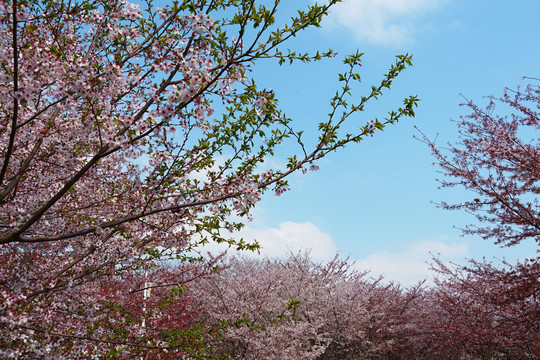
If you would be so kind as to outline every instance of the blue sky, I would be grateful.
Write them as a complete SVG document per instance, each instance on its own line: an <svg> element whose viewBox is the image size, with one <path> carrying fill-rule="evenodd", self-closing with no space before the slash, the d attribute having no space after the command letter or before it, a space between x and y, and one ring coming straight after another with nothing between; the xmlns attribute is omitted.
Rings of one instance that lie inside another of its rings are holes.
<svg viewBox="0 0 540 360"><path fill-rule="evenodd" d="M290 178L291 190L280 197L264 196L243 234L247 239L256 238L263 246L262 255L281 256L289 250L310 249L313 257L322 260L330 259L337 251L355 261L358 266L409 285L429 275L427 263L431 253L439 253L443 259L460 263L466 258L492 257L514 259L534 255L537 249L534 242L505 250L478 238L463 238L454 226L464 226L473 220L465 214L440 210L431 201L463 199L470 195L458 189L438 190L436 167L426 145L412 137L419 134L415 126L442 145L457 138L456 126L452 121L467 112L457 104L464 101L460 94L479 103L485 103L484 96L501 93L504 88L519 85L523 76L540 77L540 43L537 26L540 2L524 0L510 2L495 0L347 0L336 8L320 29L301 34L290 46L307 50L332 48L339 53L337 58L319 64L284 66L269 63L255 66L253 75L260 85L274 89L285 112L309 133L328 113L329 99L337 89L336 73L343 72L342 57L357 50L365 53L361 74L366 86L372 85L387 69L396 54L409 53L414 55L414 66L402 74L388 93L355 120L361 125L375 116L382 116L393 106L399 106L406 95L418 95L421 100L415 119L407 119L367 140L330 155L318 164L321 170ZM305 2L293 1L294 5L301 6Z"/></svg>

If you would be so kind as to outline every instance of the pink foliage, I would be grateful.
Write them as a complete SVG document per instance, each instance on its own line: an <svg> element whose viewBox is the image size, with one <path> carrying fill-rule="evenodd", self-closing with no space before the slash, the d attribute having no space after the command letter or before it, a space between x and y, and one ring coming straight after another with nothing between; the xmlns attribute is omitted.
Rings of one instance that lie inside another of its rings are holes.
<svg viewBox="0 0 540 360"><path fill-rule="evenodd" d="M394 284L384 284L382 280L370 278L369 273L355 271L351 263L337 258L325 264L317 263L302 255L291 255L287 259L275 260L230 259L226 267L217 274L203 279L190 287L202 310L196 314L198 323L211 325L223 321L218 335L207 341L213 355L227 354L238 359L315 359L322 360L367 358L372 359L535 359L540 350L539 262L533 261L498 268L488 263L472 262L470 267L451 268L438 261L435 269L438 273L436 284L431 287L418 286L405 290Z"/></svg>
<svg viewBox="0 0 540 360"><path fill-rule="evenodd" d="M422 296L420 287L404 291L394 284L387 285L351 268L351 264L337 258L326 264L317 263L302 255L292 255L284 260L265 260L231 259L227 268L214 276L203 280L200 285L192 286L191 291L197 291L204 304L201 321L215 322L223 318L227 324L220 339L213 346L216 351L243 359L322 359L397 358L405 354L413 357L421 347L416 345L417 334L411 319L416 318L415 309Z"/></svg>
<svg viewBox="0 0 540 360"><path fill-rule="evenodd" d="M540 264L537 259L514 265L505 263L503 269L486 262L471 262L470 267L459 267L452 269L438 261L436 271L440 274L437 284L427 295L430 307L424 317L422 324L430 335L425 342L434 348L435 353L443 354L453 354L453 358L471 358L536 359L540 350Z"/></svg>
<svg viewBox="0 0 540 360"><path fill-rule="evenodd" d="M540 148L536 133L540 128L540 88L537 79L523 89L513 90L507 89L502 97L491 97L488 105L485 109L470 101L465 104L472 112L458 122L461 141L456 145L450 145L447 155L426 138L443 173L448 179L441 182L443 187L461 186L477 195L472 200L456 204L443 203L442 207L451 210L464 210L475 215L481 226L470 226L463 230L465 235L477 235L505 246L511 246L527 239L540 242L540 215L538 197L540 190L538 183L540 176Z"/></svg>
<svg viewBox="0 0 540 360"><path fill-rule="evenodd" d="M540 170L540 146L536 132L540 129L540 87L537 79L529 79L531 84L516 90L506 89L501 97L490 96L488 105L483 108L470 101L465 104L472 112L459 121L460 142L445 149L441 149L424 137L446 177L442 182L443 187L461 186L475 194L471 200L456 204L442 203L442 207L449 210L464 210L476 216L476 223L463 229L463 235L477 235L502 246L511 246L528 241L540 242L540 205L538 201ZM426 295L430 306L425 316L429 320L423 324L432 337L428 343L442 354L450 352L454 358L537 359L540 353L540 306L539 302L540 286L540 260L538 256L513 264L504 261L500 267L485 261L472 261L468 267L450 267L437 260L435 269L440 275L437 285Z"/></svg>

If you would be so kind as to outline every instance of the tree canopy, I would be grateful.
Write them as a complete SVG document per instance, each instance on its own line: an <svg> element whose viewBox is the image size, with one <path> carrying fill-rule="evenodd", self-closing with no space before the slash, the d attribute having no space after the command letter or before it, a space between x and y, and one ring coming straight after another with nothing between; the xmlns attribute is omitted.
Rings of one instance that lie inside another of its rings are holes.
<svg viewBox="0 0 540 360"><path fill-rule="evenodd" d="M149 0L133 4L123 0L91 1L5 0L0 2L0 228L0 352L6 357L126 357L161 349L160 356L202 352L205 346L190 347L203 338L201 328L189 322L189 314L171 320L167 308L178 306L171 299L182 295L182 285L205 274L216 264L190 264L197 259L187 252L208 241L226 242L240 249L255 249L257 245L223 235L243 226L230 215L246 216L265 190L280 194L288 188L287 177L297 171L317 168L316 161L352 142L357 142L403 117L413 116L417 100L413 95L384 118L360 120L352 134L342 128L386 90L411 61L410 55L399 55L381 81L361 96L351 93L351 86L360 81L361 52L345 57L343 73L338 75L342 85L330 101L330 114L319 122L317 137L305 142L301 126L281 112L274 92L258 88L249 70L263 60L287 63L319 61L335 55L332 50L304 54L286 48L287 41L306 29L320 26L323 18L338 0L300 10L283 25L274 21L282 6L281 1L265 2L238 0L184 0L159 7ZM261 165L285 140L298 145L283 169L268 169ZM140 295L152 288L155 310ZM162 268L165 260L177 261L177 268ZM152 286L145 280L152 272ZM163 316L152 324L151 316Z"/></svg>

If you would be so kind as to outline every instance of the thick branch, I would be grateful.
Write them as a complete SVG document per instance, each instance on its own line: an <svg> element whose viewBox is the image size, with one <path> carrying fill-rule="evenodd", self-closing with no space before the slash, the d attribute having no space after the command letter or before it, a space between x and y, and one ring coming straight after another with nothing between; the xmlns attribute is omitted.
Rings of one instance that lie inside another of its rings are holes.
<svg viewBox="0 0 540 360"><path fill-rule="evenodd" d="M20 235L30 227L43 216L43 214L59 200L84 176L89 169L97 163L97 161L101 159L108 149L107 147L104 147L86 163L84 167L77 172L57 193L36 211L34 213L23 225L16 229L0 236L0 244L5 243L9 243L17 241L20 241Z"/></svg>
<svg viewBox="0 0 540 360"><path fill-rule="evenodd" d="M12 17L13 19L12 35L13 63L13 112L11 126L11 131L8 145L3 165L0 171L0 184L2 184L4 180L9 164L14 145L16 135L17 127L18 110L19 102L17 98L18 94L18 63L17 20L17 0L14 0L12 5L13 13Z"/></svg>

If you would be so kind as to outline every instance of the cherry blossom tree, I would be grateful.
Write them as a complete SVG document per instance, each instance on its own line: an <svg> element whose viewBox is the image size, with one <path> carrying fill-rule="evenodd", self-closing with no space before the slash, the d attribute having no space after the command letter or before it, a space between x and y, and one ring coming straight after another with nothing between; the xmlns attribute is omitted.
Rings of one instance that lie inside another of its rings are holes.
<svg viewBox="0 0 540 360"><path fill-rule="evenodd" d="M437 260L436 269L439 275L434 288L426 294L430 308L420 320L420 327L426 335L424 343L431 347L434 354L459 358L483 359L487 358L516 359L536 359L540 351L540 325L538 321L540 317L540 262L536 259L514 264L504 263L502 267L485 262L472 261L468 267L456 266L450 267Z"/></svg>
<svg viewBox="0 0 540 360"><path fill-rule="evenodd" d="M462 229L465 236L479 236L501 246L510 247L526 241L540 243L540 210L538 201L540 170L540 149L537 134L540 124L540 87L537 79L527 79L531 83L515 90L506 89L501 97L490 96L488 105L484 108L470 101L465 104L472 112L459 120L460 142L442 150L424 136L425 141L429 144L445 178L441 183L443 187L463 187L474 194L471 200L458 203L441 203L442 207L449 210L465 210L476 217L477 223ZM503 261L500 267L486 261L472 261L469 266L447 266L437 260L435 268L440 276L431 294L431 315L424 317L434 339L432 343L441 353L451 351L455 357L474 358L535 359L539 355L540 330L538 326L540 285L539 256L531 254L530 258L513 264Z"/></svg>
<svg viewBox="0 0 540 360"><path fill-rule="evenodd" d="M212 277L205 278L189 289L199 294L205 309L199 313L201 324L208 320L210 324L224 318L226 324L221 336L208 346L216 351L243 359L310 359L407 358L422 358L421 354L427 352L416 345L422 339L414 328L417 304L422 302L423 295L421 286L404 291L394 284L384 284L380 278L372 279L367 272L358 272L352 268L352 263L336 258L327 263L315 263L306 255L296 254L284 259L231 259L226 269Z"/></svg>
<svg viewBox="0 0 540 360"><path fill-rule="evenodd" d="M535 133L540 127L540 87L537 80L531 78L531 83L524 88L515 90L507 89L501 97L490 96L487 107L483 108L470 101L464 104L472 112L459 121L460 141L446 149L440 149L432 142L425 138L432 150L437 162L446 178L441 182L443 187L461 186L475 194L471 200L456 204L442 203L442 207L449 210L464 210L474 215L480 225L472 225L463 229L464 235L478 235L503 246L512 246L528 239L540 243L540 217L538 200L540 171L540 146Z"/></svg>
<svg viewBox="0 0 540 360"><path fill-rule="evenodd" d="M53 330L41 333L32 342L33 351L27 351L24 355L38 358L52 352L57 357L72 358L74 353L83 353L90 357L108 357L126 359L137 357L157 359L174 359L181 355L193 358L210 359L212 354L206 343L211 339L211 327L202 326L194 321L199 310L196 306L189 305L196 300L186 292L191 282L210 273L210 268L206 266L194 266L190 264L184 264L173 269L158 268L148 271L142 276L127 272L120 278L112 279L103 277L100 281L95 281L91 289L85 288L79 293L74 292L63 296L63 303L56 302L48 310L51 314L40 323L41 328L46 327ZM72 329L85 329L86 334L76 333ZM68 317L69 312L77 307L77 313ZM89 307L88 299L99 306ZM26 326L29 331L35 326Z"/></svg>
<svg viewBox="0 0 540 360"><path fill-rule="evenodd" d="M149 0L135 4L122 0L52 1L44 0L1 0L0 5L0 289L0 353L2 357L48 357L129 356L135 352L164 350L158 356L184 351L181 343L165 336L156 336L136 316L138 299L145 274L155 274L153 296L167 297L185 282L181 270L164 276L153 272L157 264L167 261L184 262L196 260L191 250L208 241L226 242L238 248L253 249L258 246L224 236L224 230L235 231L243 224L230 218L234 214L245 218L264 191L274 191L277 195L288 189L287 176L303 169L316 169L316 160L352 142L357 142L405 116L413 116L417 99L411 96L385 118L353 124L351 120L370 102L375 100L412 61L409 55L400 55L380 82L362 96L352 97L352 87L360 81L361 53L344 58L345 72L339 75L342 86L330 102L330 115L320 123L315 138L305 140L295 124L280 109L272 90L258 88L250 75L251 66L264 59L286 63L318 61L335 55L331 50L309 54L284 49L286 41L311 27L318 27L335 0L321 6L311 5L280 25L275 19L282 7L279 0L267 5L251 0L183 0L158 8ZM261 166L280 144L288 140L299 146L283 169L268 169ZM113 324L103 325L103 317L131 322L128 326Z"/></svg>

